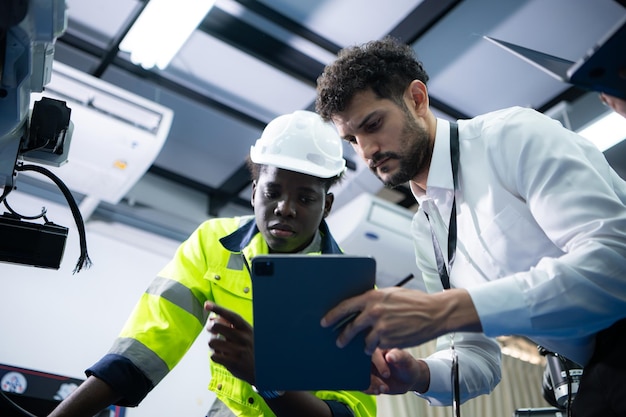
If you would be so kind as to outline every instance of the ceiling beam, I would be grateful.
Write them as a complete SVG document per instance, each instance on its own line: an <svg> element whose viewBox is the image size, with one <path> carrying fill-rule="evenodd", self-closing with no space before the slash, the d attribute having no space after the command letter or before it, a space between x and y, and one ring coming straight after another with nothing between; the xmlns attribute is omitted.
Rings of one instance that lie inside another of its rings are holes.
<svg viewBox="0 0 626 417"><path fill-rule="evenodd" d="M210 215L217 216L220 208L221 208L227 203L232 203L246 208L250 208L250 201L246 199L241 198L236 194L231 193L225 190L220 187L216 188L212 187L166 169L153 165L147 171L151 173L180 184L194 190L202 192L207 195L210 201L224 202L220 205L216 205L212 202L209 212ZM250 183L250 176L249 171L245 170L248 172L246 185ZM240 171L241 169L236 170Z"/></svg>
<svg viewBox="0 0 626 417"><path fill-rule="evenodd" d="M257 0L234 0L238 3L257 15L294 34L304 39L335 55L341 48L340 46L281 13Z"/></svg>
<svg viewBox="0 0 626 417"><path fill-rule="evenodd" d="M571 102L575 101L580 98L588 92L580 88L574 86L570 86L565 90L561 93L557 95L543 104L537 108L538 111L544 113L552 108L561 102Z"/></svg>
<svg viewBox="0 0 626 417"><path fill-rule="evenodd" d="M324 64L303 53L280 40L215 6L210 11L198 28L204 32L219 39L235 48L241 50L307 84L314 86L317 78L324 68Z"/></svg>
<svg viewBox="0 0 626 417"><path fill-rule="evenodd" d="M412 44L437 23L448 13L463 0L424 0L412 11L393 29L389 33L390 36L397 38L408 44Z"/></svg>
<svg viewBox="0 0 626 417"><path fill-rule="evenodd" d="M92 75L99 79L116 56L119 51L119 46L147 5L149 1L145 1L137 4L124 23L109 44L99 63L90 73Z"/></svg>
<svg viewBox="0 0 626 417"><path fill-rule="evenodd" d="M228 204L233 202L238 203L242 203L242 199L238 196L244 189L250 185L251 181L251 175L246 163L242 163L218 188L219 193L214 194L209 200L209 204L208 211L210 215L217 216L220 210ZM243 204L246 208L250 206L250 202L246 200Z"/></svg>

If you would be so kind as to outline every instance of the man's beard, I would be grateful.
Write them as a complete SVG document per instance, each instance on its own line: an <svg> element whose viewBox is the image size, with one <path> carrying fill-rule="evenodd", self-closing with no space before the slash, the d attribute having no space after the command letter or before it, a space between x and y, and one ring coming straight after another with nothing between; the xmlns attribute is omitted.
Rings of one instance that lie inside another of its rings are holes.
<svg viewBox="0 0 626 417"><path fill-rule="evenodd" d="M386 179L381 178L374 167L372 170L377 177L382 181L386 188L394 188L411 180L428 167L432 154L428 132L422 127L416 123L412 116L406 111L405 124L402 130L400 143L403 150L401 154L393 152L382 153L376 156L374 161L385 159L395 159L399 161L399 168L397 172Z"/></svg>

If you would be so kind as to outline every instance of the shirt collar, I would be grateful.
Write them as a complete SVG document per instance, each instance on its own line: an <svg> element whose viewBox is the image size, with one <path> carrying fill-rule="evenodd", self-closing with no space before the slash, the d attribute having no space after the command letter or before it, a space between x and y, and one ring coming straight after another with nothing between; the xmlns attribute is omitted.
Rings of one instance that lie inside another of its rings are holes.
<svg viewBox="0 0 626 417"><path fill-rule="evenodd" d="M449 121L443 119L437 118L435 142L427 179L427 187L425 192L420 188L411 182L410 187L415 198L420 203L427 198L431 198L436 201L440 199L449 192L454 190L454 184L452 174L452 168L450 158L450 125Z"/></svg>
<svg viewBox="0 0 626 417"><path fill-rule="evenodd" d="M235 231L229 235L222 237L220 241L223 247L232 252L242 252L245 247L249 245L251 241L259 231L254 216L251 219ZM317 233L318 237L314 238L312 243L306 248L304 252L316 245L316 250L325 253L341 253L339 246L330 233L327 223L323 219Z"/></svg>

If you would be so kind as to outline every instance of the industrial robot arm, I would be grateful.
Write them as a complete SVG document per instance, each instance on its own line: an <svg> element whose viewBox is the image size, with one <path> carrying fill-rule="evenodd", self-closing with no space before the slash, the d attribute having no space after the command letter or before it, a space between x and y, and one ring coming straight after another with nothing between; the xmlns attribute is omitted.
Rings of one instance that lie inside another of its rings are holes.
<svg viewBox="0 0 626 417"><path fill-rule="evenodd" d="M67 20L65 0L2 0L0 8L0 188L0 203L14 187L15 169L18 159L25 158L46 164L59 166L67 160L72 125L69 119L70 112L64 102L44 98L36 104L31 121L30 102L32 92L42 92L45 85L50 81L54 51L54 42L67 28Z"/></svg>
<svg viewBox="0 0 626 417"><path fill-rule="evenodd" d="M1 0L0 5L0 203L8 209L9 213L0 214L0 261L11 262L58 269L63 255L68 229L50 222L45 216L45 208L41 215L27 218L18 214L10 208L6 200L9 193L14 189L16 176L21 171L34 171L47 176L61 189L68 202L77 225L80 239L81 252L74 273L91 264L87 252L84 225L81 214L69 190L61 180L45 168L37 165L23 165L22 159L46 165L60 166L67 161L73 126L70 117L70 111L65 102L44 97L34 103L32 113L30 109L31 93L40 93L51 79L55 40L67 29L66 0ZM22 221L44 217L44 224Z"/></svg>

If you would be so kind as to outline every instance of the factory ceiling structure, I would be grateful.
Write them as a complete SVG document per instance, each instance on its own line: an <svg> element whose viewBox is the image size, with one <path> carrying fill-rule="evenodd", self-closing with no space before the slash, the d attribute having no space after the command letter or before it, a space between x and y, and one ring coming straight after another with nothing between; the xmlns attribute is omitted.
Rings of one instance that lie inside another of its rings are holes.
<svg viewBox="0 0 626 417"><path fill-rule="evenodd" d="M383 2L355 0L216 0L166 68L146 68L134 63L129 54L120 48L125 36L152 0L67 0L68 28L56 41L55 61L77 71L171 109L174 115L164 144L137 183L115 204L100 203L94 215L134 218L140 225L178 237L185 236L202 217L250 213L250 177L245 164L246 156L265 125L276 116L300 109L314 109L316 80L326 64L330 63L341 48L392 35L412 46L431 77L428 85L433 109L438 117L458 120L512 105L531 107L566 121L574 130L591 121L603 109L596 92L587 91L558 80L485 40L483 36L492 36L574 61L585 55L600 39L626 16L624 1L606 0L392 0ZM359 173L362 191L376 194L402 207L411 208L415 203L406 187L384 191L347 145L345 153L352 175ZM622 177L626 172L626 145L619 143L604 152ZM166 198L184 192L198 206L197 213L185 217L191 203ZM166 37L174 23L168 19L160 27ZM587 113L576 106L593 109Z"/></svg>

